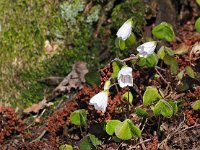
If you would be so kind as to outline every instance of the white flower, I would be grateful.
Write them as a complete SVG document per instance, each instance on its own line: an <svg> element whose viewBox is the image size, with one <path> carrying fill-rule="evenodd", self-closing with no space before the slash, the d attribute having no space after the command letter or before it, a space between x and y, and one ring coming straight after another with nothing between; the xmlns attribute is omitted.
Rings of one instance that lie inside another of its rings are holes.
<svg viewBox="0 0 200 150"><path fill-rule="evenodd" d="M90 100L90 105L94 105L94 106L96 110L100 110L104 113L106 109L108 102L108 91L101 91L101 92L93 96Z"/></svg>
<svg viewBox="0 0 200 150"><path fill-rule="evenodd" d="M137 48L138 53L139 51L139 56L142 57L146 58L147 56L153 53L156 47L157 43L158 42L152 41L151 42L147 42L143 44L138 47Z"/></svg>
<svg viewBox="0 0 200 150"><path fill-rule="evenodd" d="M117 35L118 38L122 38L122 40L126 40L130 35L132 31L132 20L130 19L128 20L121 26L116 35Z"/></svg>
<svg viewBox="0 0 200 150"><path fill-rule="evenodd" d="M128 86L133 86L133 81L132 72L132 68L130 67L124 67L119 71L118 76L118 82L120 87L122 88Z"/></svg>

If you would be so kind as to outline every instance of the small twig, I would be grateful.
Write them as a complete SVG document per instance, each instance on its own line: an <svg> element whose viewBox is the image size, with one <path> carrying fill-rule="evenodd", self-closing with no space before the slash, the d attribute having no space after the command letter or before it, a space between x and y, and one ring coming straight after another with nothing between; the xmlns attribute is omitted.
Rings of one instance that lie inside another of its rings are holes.
<svg viewBox="0 0 200 150"><path fill-rule="evenodd" d="M135 56L131 56L122 60L118 58L115 59L110 62L113 62L118 61L122 63L128 62L132 60L137 60L139 58Z"/></svg>
<svg viewBox="0 0 200 150"><path fill-rule="evenodd" d="M184 115L184 120L180 123L176 130L170 134L168 134L166 138L158 145L158 148L168 141L170 138L178 132L179 132L179 131L183 125L183 124L185 121L185 117Z"/></svg>
<svg viewBox="0 0 200 150"><path fill-rule="evenodd" d="M193 128L198 127L200 126L200 124L195 124L195 125L188 127L180 131L180 132L184 132L185 131Z"/></svg>
<svg viewBox="0 0 200 150"><path fill-rule="evenodd" d="M35 140L31 141L31 143L37 141L39 141L41 138L42 140L42 138L45 134L47 131L45 130L39 135L41 136L38 136Z"/></svg>
<svg viewBox="0 0 200 150"><path fill-rule="evenodd" d="M133 146L135 147L144 143L151 141L153 139L145 139L147 140L143 140L135 145Z"/></svg>
<svg viewBox="0 0 200 150"><path fill-rule="evenodd" d="M158 70L156 66L155 68L156 72L157 72L163 81L168 85L169 85L169 84L162 75Z"/></svg>

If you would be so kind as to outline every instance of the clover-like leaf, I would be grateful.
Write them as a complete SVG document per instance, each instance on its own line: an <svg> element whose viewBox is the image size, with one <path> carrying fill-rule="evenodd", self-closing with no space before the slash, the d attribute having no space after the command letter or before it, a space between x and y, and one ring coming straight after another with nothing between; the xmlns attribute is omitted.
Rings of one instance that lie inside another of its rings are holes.
<svg viewBox="0 0 200 150"><path fill-rule="evenodd" d="M78 110L77 110L71 113L70 115L70 119L72 123L76 125L85 126L86 124L87 119L87 115L86 110L82 109Z"/></svg>
<svg viewBox="0 0 200 150"><path fill-rule="evenodd" d="M129 140L134 137L140 137L141 135L141 130L133 124L131 120L127 119L117 125L115 129L115 135L119 138L123 140Z"/></svg>
<svg viewBox="0 0 200 150"><path fill-rule="evenodd" d="M153 67L157 65L158 61L157 55L154 53L150 55L146 58L146 65L149 67Z"/></svg>
<svg viewBox="0 0 200 150"><path fill-rule="evenodd" d="M135 111L138 116L147 118L149 115L146 110L143 109L139 107L138 106L135 110Z"/></svg>
<svg viewBox="0 0 200 150"><path fill-rule="evenodd" d="M113 61L115 62L112 62L112 67L113 73L112 74L112 78L117 78L118 76L119 71L120 71L124 64L121 63L117 61Z"/></svg>
<svg viewBox="0 0 200 150"><path fill-rule="evenodd" d="M195 25L195 27L196 31L200 33L200 17L196 20Z"/></svg>
<svg viewBox="0 0 200 150"><path fill-rule="evenodd" d="M162 99L154 106L153 111L155 115L163 115L165 117L170 118L173 114L173 107L166 101Z"/></svg>
<svg viewBox="0 0 200 150"><path fill-rule="evenodd" d="M160 99L161 97L161 96L158 92L157 88L152 86L148 86L143 96L143 103L146 107L147 106L153 102L154 102Z"/></svg>
<svg viewBox="0 0 200 150"><path fill-rule="evenodd" d="M178 63L175 57L167 55L165 55L164 60L164 62L165 64L170 66L170 70L172 73L172 74L176 75L178 73L178 69L179 69Z"/></svg>
<svg viewBox="0 0 200 150"><path fill-rule="evenodd" d="M112 135L114 134L116 126L120 123L122 122L118 120L108 120L106 126L106 130L107 134Z"/></svg>
<svg viewBox="0 0 200 150"><path fill-rule="evenodd" d="M101 144L101 141L93 135L91 134L89 134L85 136L81 141L80 146L80 150L87 150L96 149L96 145L97 146Z"/></svg>
<svg viewBox="0 0 200 150"><path fill-rule="evenodd" d="M156 38L160 39L164 39L169 42L173 41L175 38L175 36L172 25L168 23L164 22L161 23L153 28L152 33Z"/></svg>
<svg viewBox="0 0 200 150"><path fill-rule="evenodd" d="M195 73L193 69L189 66L186 66L185 69L186 73L192 78L195 78Z"/></svg>
<svg viewBox="0 0 200 150"><path fill-rule="evenodd" d="M136 41L136 38L134 34L132 32L129 37L126 39L125 44L130 47L133 46Z"/></svg>
<svg viewBox="0 0 200 150"><path fill-rule="evenodd" d="M192 106L193 110L200 110L200 100L198 100L194 102Z"/></svg>
<svg viewBox="0 0 200 150"><path fill-rule="evenodd" d="M196 0L197 3L200 7L200 0Z"/></svg>
<svg viewBox="0 0 200 150"><path fill-rule="evenodd" d="M129 102L130 105L132 105L133 100L133 96L131 92L129 91L125 93L124 92L123 97L124 99Z"/></svg>

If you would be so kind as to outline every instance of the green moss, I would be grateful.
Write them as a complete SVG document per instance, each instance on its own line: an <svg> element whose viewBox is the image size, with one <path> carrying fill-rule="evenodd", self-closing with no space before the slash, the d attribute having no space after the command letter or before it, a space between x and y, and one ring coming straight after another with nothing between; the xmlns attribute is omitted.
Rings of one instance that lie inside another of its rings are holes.
<svg viewBox="0 0 200 150"><path fill-rule="evenodd" d="M124 2L117 5L113 10L112 15L113 23L113 28L118 29L124 22L130 18L132 18L134 23L133 27L133 31L136 33L140 33L142 29L146 22L145 17L145 7L144 3L143 3L139 0L125 0Z"/></svg>
<svg viewBox="0 0 200 150"><path fill-rule="evenodd" d="M100 51L109 49L112 57L108 59L113 59L119 51L116 51L113 47L116 34L111 32L113 28L116 29L125 21L130 17L137 19L140 21L136 21L136 27L134 31L139 32L143 23L144 7L140 1L127 0L114 7L112 14L112 27L110 24L101 26L98 37L94 38L92 35L96 30L98 21L100 17L102 9L107 1L103 0L93 0L93 5L89 12L84 13L85 6L91 1L79 0L69 0L65 1L53 0L52 1L46 0L41 1L39 0L32 1L28 0L15 0L17 1L8 0L4 1L0 0L0 80L0 98L2 103L11 104L14 106L23 108L28 106L43 99L45 93L51 91L54 87L47 86L39 82L40 79L51 76L65 76L69 73L74 62L78 60L87 61L89 69L95 69L105 64L100 64L98 56ZM44 43L47 39L59 47L54 54L46 54L44 47ZM127 13L130 9L131 13Z"/></svg>

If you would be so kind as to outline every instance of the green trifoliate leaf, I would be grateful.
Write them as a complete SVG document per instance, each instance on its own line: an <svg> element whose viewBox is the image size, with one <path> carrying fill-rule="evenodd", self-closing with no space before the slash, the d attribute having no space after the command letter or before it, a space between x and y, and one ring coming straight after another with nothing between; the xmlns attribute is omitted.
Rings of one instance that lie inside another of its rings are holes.
<svg viewBox="0 0 200 150"><path fill-rule="evenodd" d="M129 37L126 39L125 44L130 47L134 45L136 41L136 38L134 34L132 32Z"/></svg>
<svg viewBox="0 0 200 150"><path fill-rule="evenodd" d="M118 124L115 129L115 135L119 138L123 140L129 140L134 137L140 137L141 135L141 130L133 124L131 120L127 119L126 120Z"/></svg>
<svg viewBox="0 0 200 150"><path fill-rule="evenodd" d="M133 96L131 92L127 91L129 92L124 93L123 96L124 99L129 102L130 105L132 105L133 100Z"/></svg>
<svg viewBox="0 0 200 150"><path fill-rule="evenodd" d="M200 33L200 17L196 20L195 25L195 27L196 31Z"/></svg>
<svg viewBox="0 0 200 150"><path fill-rule="evenodd" d="M185 69L186 73L192 78L195 78L195 73L193 69L189 66L186 66Z"/></svg>
<svg viewBox="0 0 200 150"><path fill-rule="evenodd" d="M146 107L147 106L153 102L154 102L160 99L161 97L161 96L158 92L157 88L155 87L150 86L148 87L147 88L143 96L143 103Z"/></svg>
<svg viewBox="0 0 200 150"><path fill-rule="evenodd" d="M146 65L146 58L142 57L140 57L138 62L136 63L141 67L142 67Z"/></svg>
<svg viewBox="0 0 200 150"><path fill-rule="evenodd" d="M107 134L112 135L114 134L116 126L120 123L122 122L118 120L108 120L106 126L106 130Z"/></svg>
<svg viewBox="0 0 200 150"><path fill-rule="evenodd" d="M154 53L150 55L146 58L146 65L149 67L153 67L157 65L158 61L157 55Z"/></svg>
<svg viewBox="0 0 200 150"><path fill-rule="evenodd" d="M173 114L173 107L166 101L162 99L163 100L161 100L154 106L153 111L155 115L163 115L165 117L170 118Z"/></svg>
<svg viewBox="0 0 200 150"><path fill-rule="evenodd" d="M170 66L170 70L172 73L172 74L176 75L178 73L178 69L179 69L178 63L175 57L173 56L165 55L164 60L164 62L165 64Z"/></svg>
<svg viewBox="0 0 200 150"><path fill-rule="evenodd" d="M160 39L164 39L169 42L173 41L175 38L175 36L172 25L168 23L164 22L161 23L153 28L152 33L156 38Z"/></svg>
<svg viewBox="0 0 200 150"><path fill-rule="evenodd" d="M137 107L135 110L135 111L138 116L147 118L149 115L146 111L147 110L145 110L141 108Z"/></svg>
<svg viewBox="0 0 200 150"><path fill-rule="evenodd" d="M87 115L86 110L82 109L78 110L77 110L71 113L70 115L70 119L72 123L76 125L85 126L86 124L87 119Z"/></svg>
<svg viewBox="0 0 200 150"><path fill-rule="evenodd" d="M198 100L194 102L192 106L193 110L200 110L200 100Z"/></svg>
<svg viewBox="0 0 200 150"><path fill-rule="evenodd" d="M96 145L97 146L101 144L101 141L93 135L91 134L89 134L85 136L81 141L80 146L80 150L89 150L96 149Z"/></svg>

